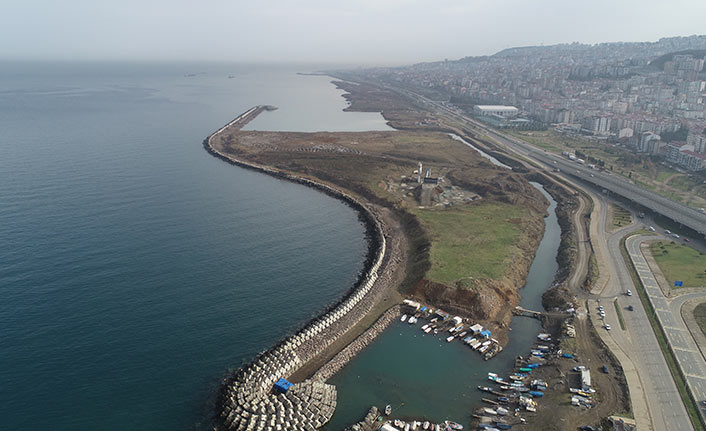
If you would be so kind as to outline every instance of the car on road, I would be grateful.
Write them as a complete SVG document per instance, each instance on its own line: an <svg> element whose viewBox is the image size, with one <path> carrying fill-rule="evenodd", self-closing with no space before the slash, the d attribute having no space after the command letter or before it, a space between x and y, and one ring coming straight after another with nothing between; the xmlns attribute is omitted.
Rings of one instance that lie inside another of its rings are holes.
<svg viewBox="0 0 706 431"><path fill-rule="evenodd" d="M626 295L628 296L632 296L632 291L629 289L626 290Z"/></svg>
<svg viewBox="0 0 706 431"><path fill-rule="evenodd" d="M672 232L669 230L665 230L665 233L666 235L670 235Z"/></svg>
<svg viewBox="0 0 706 431"><path fill-rule="evenodd" d="M674 233L673 232L672 237L673 237L677 239L681 238L680 237L678 234Z"/></svg>
<svg viewBox="0 0 706 431"><path fill-rule="evenodd" d="M655 228L653 226L649 226L648 230L651 232L655 232Z"/></svg>
<svg viewBox="0 0 706 431"><path fill-rule="evenodd" d="M684 237L683 240L685 242L690 242L690 239L686 237Z"/></svg>
<svg viewBox="0 0 706 431"><path fill-rule="evenodd" d="M700 405L705 408L706 408L706 400L702 400L701 402L700 400Z"/></svg>
<svg viewBox="0 0 706 431"><path fill-rule="evenodd" d="M609 374L609 368L608 366L604 364L601 368L601 371L605 374Z"/></svg>
<svg viewBox="0 0 706 431"><path fill-rule="evenodd" d="M604 327L606 330L610 331L611 329L611 328L610 324L608 324L606 323Z"/></svg>

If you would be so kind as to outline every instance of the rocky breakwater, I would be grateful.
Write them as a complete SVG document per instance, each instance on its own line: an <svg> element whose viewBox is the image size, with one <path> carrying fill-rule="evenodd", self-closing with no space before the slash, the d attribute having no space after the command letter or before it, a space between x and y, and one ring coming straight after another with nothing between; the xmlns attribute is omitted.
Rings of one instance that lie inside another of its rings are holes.
<svg viewBox="0 0 706 431"><path fill-rule="evenodd" d="M223 385L216 429L245 431L264 430L314 430L328 422L334 413L337 393L335 387L314 379L295 384L283 394L275 390L275 383L281 378L287 378L323 352L365 316L375 305L376 299L390 281L390 271L382 271L391 262L393 266L396 260L388 258L387 243L381 223L365 205L352 196L325 184L239 159L219 151L211 145L213 138L231 126L238 129L253 118L253 113L264 110L256 107L238 117L205 140L204 147L213 155L234 164L307 185L316 188L345 201L359 212L369 227L371 251L366 272L348 295L322 315L310 322L296 334L286 339L234 373Z"/></svg>

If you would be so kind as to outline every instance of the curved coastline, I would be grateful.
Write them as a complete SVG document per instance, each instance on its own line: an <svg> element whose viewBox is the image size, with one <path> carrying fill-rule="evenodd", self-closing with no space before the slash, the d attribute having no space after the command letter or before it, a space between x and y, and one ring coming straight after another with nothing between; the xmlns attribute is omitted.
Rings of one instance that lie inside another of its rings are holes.
<svg viewBox="0 0 706 431"><path fill-rule="evenodd" d="M331 305L296 332L262 353L225 380L221 390L216 421L216 429L317 429L330 420L336 406L336 391L334 386L325 384L320 376L296 384L285 394L273 394L273 385L279 379L291 376L322 353L371 311L386 284L379 271L389 260L388 248L381 220L363 203L348 193L326 184L269 167L242 160L222 153L212 145L212 139L231 126L242 126L264 110L267 106L256 106L242 114L204 139L203 146L211 155L234 165L314 188L342 201L357 211L361 220L365 225L369 247L364 269L353 287L337 302Z"/></svg>

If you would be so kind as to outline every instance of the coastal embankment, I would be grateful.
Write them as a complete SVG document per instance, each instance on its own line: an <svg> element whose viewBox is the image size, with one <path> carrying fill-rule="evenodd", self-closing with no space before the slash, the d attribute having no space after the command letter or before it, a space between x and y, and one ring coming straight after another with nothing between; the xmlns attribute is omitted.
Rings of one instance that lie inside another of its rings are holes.
<svg viewBox="0 0 706 431"><path fill-rule="evenodd" d="M298 332L262 354L249 364L242 367L226 380L222 388L216 428L234 430L309 430L318 428L330 420L336 405L336 388L317 379L306 379L287 388L276 395L272 390L279 379L291 377L324 352L372 311L382 293L390 286L393 279L397 274L396 267L401 262L399 245L395 247L388 247L388 236L382 218L356 198L338 189L314 180L236 158L220 151L212 144L214 138L228 129L238 130L270 106L256 106L237 117L203 141L204 148L213 155L235 165L315 188L343 201L358 211L367 228L370 248L365 270L354 287L343 299L307 324Z"/></svg>

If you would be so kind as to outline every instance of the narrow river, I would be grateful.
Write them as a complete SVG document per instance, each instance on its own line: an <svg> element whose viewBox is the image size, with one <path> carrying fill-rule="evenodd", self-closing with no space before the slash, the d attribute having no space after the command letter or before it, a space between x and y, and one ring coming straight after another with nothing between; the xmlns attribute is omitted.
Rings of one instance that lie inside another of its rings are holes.
<svg viewBox="0 0 706 431"><path fill-rule="evenodd" d="M372 405L380 407L391 404L397 417L427 418L432 421L453 420L468 427L472 419L472 409L480 403L483 396L476 386L487 384L487 372L507 373L514 365L515 357L528 354L541 328L539 320L523 317L514 317L511 324L510 340L504 351L490 361L484 361L480 355L459 342L446 343L441 335L422 334L419 323L413 326L396 321L371 345L330 381L338 387L338 407L326 430L340 430L361 419ZM557 202L538 184L532 183L549 201L548 215L545 219L545 232L530 270L525 287L521 291L522 296L521 305L529 309L542 310L541 295L551 285L558 267L556 260L561 232L555 212Z"/></svg>

